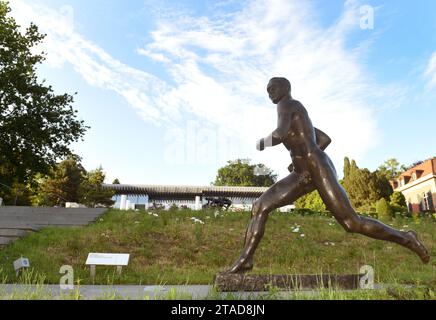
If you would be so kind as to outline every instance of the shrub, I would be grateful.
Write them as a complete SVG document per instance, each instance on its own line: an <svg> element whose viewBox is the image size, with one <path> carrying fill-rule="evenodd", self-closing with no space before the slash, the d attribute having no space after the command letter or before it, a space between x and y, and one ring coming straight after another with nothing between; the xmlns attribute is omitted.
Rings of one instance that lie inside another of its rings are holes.
<svg viewBox="0 0 436 320"><path fill-rule="evenodd" d="M393 217L393 212L392 208L385 198L381 198L376 204L376 210L378 218L379 219L385 221L391 220Z"/></svg>

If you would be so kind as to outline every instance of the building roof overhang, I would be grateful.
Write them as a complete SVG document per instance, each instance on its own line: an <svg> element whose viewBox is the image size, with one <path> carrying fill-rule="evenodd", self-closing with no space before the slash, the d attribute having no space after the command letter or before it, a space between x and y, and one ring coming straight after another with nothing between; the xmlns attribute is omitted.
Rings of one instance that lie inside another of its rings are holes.
<svg viewBox="0 0 436 320"><path fill-rule="evenodd" d="M164 185L147 185L125 184L103 184L103 188L113 190L116 195L147 195L150 200L193 200L196 196L209 197L216 197L237 198L241 199L248 198L257 198L269 188L267 187L247 187L225 186L186 186Z"/></svg>

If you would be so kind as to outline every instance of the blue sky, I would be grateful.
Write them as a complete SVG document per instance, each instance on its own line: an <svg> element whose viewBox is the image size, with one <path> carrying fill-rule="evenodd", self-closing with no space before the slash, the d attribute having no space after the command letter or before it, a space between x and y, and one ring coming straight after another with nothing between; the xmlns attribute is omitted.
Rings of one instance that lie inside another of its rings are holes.
<svg viewBox="0 0 436 320"><path fill-rule="evenodd" d="M74 0L12 0L12 14L23 27L33 20L48 37L40 49L48 53L47 61L39 69L39 74L59 92L77 93L74 106L90 128L83 141L72 146L82 158L86 170L102 166L110 183L116 176L123 183L206 185L214 180L217 170L229 160L248 158L266 164L283 178L290 159L285 149L281 146L260 152L255 151L255 142L275 129L276 112L265 91L268 80L274 76L285 76L291 81L294 97L306 106L315 126L327 132L334 141L327 151L341 172L344 155L356 159L359 166L374 170L385 160L394 157L406 165L435 155L434 131L436 116L436 1L350 1L328 0L176 1L138 0L132 1Z"/></svg>

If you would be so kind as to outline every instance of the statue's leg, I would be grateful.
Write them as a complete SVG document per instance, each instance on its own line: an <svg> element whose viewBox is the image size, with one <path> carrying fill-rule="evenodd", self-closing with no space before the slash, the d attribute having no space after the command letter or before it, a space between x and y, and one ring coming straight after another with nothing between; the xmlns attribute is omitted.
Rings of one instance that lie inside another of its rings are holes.
<svg viewBox="0 0 436 320"><path fill-rule="evenodd" d="M430 257L425 247L418 239L414 231L403 232L390 227L375 219L358 215L353 208L351 203L345 191L337 180L333 165L328 157L325 153L320 152L312 155L314 161L308 161L312 164L310 170L312 180L319 192L328 209L347 232L355 233L359 233L375 239L383 240L393 242L403 246L411 250L417 254L424 263L428 263Z"/></svg>
<svg viewBox="0 0 436 320"><path fill-rule="evenodd" d="M240 256L238 259L226 273L238 273L245 272L252 269L253 265L253 255L265 231L265 227L269 212L280 207L290 204L303 195L315 189L309 178L308 173L301 174L292 171L292 173L272 186L265 192L254 202L252 210L251 219L246 231L244 247Z"/></svg>

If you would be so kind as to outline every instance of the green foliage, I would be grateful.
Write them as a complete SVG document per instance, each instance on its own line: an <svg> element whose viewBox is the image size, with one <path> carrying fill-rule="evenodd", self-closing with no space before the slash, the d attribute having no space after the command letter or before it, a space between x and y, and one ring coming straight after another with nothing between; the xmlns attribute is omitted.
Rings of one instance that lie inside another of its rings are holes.
<svg viewBox="0 0 436 320"><path fill-rule="evenodd" d="M402 193L397 191L392 194L390 198L390 205L392 208L394 212L406 213L408 211L405 197L404 196Z"/></svg>
<svg viewBox="0 0 436 320"><path fill-rule="evenodd" d="M113 180L112 184L120 184L120 182L118 178L117 178Z"/></svg>
<svg viewBox="0 0 436 320"><path fill-rule="evenodd" d="M378 170L388 181L397 177L403 170L404 172L404 166L399 163L396 158L393 158L386 160L383 164L379 166Z"/></svg>
<svg viewBox="0 0 436 320"><path fill-rule="evenodd" d="M370 207L370 206L381 198L389 199L389 198L392 193L392 189L386 177L381 173L379 171L371 172L367 169L360 169L354 160L350 161L347 157L344 160L344 174L343 185L348 194L353 206L359 210Z"/></svg>
<svg viewBox="0 0 436 320"><path fill-rule="evenodd" d="M397 191L393 193L390 198L390 203L392 206L396 206L405 207L407 206L405 196L400 192Z"/></svg>
<svg viewBox="0 0 436 320"><path fill-rule="evenodd" d="M44 205L49 206L59 205L62 206L67 202L75 202L83 204L89 207L104 206L108 206L113 204L112 196L114 191L102 189L102 184L104 183L105 175L101 167L91 171L87 172L80 163L78 157L69 157L57 164L53 169L50 175L46 176L38 175L36 179L36 184L38 185L32 198L33 205L40 206Z"/></svg>
<svg viewBox="0 0 436 320"><path fill-rule="evenodd" d="M273 174L273 172L263 164L251 165L249 159L238 159L234 161L228 161L227 165L219 169L215 182L213 184L216 186L251 186L268 187L275 183L277 179L277 175Z"/></svg>
<svg viewBox="0 0 436 320"><path fill-rule="evenodd" d="M33 205L39 205L53 206L56 205L63 205L67 202L80 202L80 192L79 190L86 174L85 170L75 157L69 157L55 166L50 175L39 179L39 186L35 196L33 198Z"/></svg>
<svg viewBox="0 0 436 320"><path fill-rule="evenodd" d="M308 209L314 211L325 211L327 210L325 205L323 201L320 196L318 191L314 191L310 193L301 197L294 203L297 210L298 209Z"/></svg>
<svg viewBox="0 0 436 320"><path fill-rule="evenodd" d="M378 218L379 219L383 221L388 221L392 219L393 217L393 211L390 205L385 198L381 198L376 204L376 210Z"/></svg>
<svg viewBox="0 0 436 320"><path fill-rule="evenodd" d="M113 204L114 202L112 198L114 194L112 190L104 190L101 185L104 183L105 175L102 168L100 167L97 169L86 173L86 174L80 185L80 202L85 205L89 207L103 206L107 207Z"/></svg>
<svg viewBox="0 0 436 320"><path fill-rule="evenodd" d="M44 53L36 53L36 46L42 42L45 36L39 33L36 25L32 24L22 33L14 18L8 16L10 9L7 2L0 1L0 146L0 182L10 187L15 183L22 183L27 184L36 173L48 173L51 166L60 158L71 154L70 144L81 139L87 128L82 121L77 120L77 113L72 109L73 97L67 94L58 95L54 94L52 87L38 81L36 74L36 66L45 60ZM0 190L0 196L6 199L11 196L9 188L3 186Z"/></svg>

